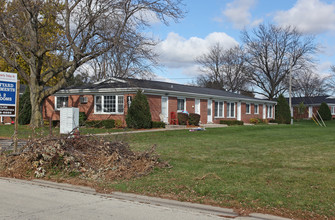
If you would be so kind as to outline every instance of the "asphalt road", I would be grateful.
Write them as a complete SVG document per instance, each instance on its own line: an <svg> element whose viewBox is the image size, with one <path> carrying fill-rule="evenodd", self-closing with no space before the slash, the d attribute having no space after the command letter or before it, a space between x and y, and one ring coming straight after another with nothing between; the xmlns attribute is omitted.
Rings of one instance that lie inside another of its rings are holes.
<svg viewBox="0 0 335 220"><path fill-rule="evenodd" d="M88 219L156 219L162 220L165 219L190 219L194 220L198 219L211 220L224 218L218 216L191 211L188 211L176 208L172 208L131 201L113 198L109 198L105 196L65 190L47 187L14 180L0 179L0 219L9 219L13 220L18 219L81 219L79 220Z"/></svg>

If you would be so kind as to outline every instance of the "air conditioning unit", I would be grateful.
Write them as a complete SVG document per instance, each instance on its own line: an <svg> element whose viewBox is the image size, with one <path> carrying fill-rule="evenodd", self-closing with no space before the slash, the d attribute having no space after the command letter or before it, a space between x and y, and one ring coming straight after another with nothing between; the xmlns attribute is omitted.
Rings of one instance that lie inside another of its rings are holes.
<svg viewBox="0 0 335 220"><path fill-rule="evenodd" d="M86 104L88 101L88 97L80 97L80 103L82 104Z"/></svg>

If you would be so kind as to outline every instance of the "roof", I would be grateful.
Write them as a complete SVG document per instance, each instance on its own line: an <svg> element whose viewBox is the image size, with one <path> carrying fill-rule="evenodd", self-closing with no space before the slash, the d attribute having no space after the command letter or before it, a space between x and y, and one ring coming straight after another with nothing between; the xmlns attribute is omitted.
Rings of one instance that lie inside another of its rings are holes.
<svg viewBox="0 0 335 220"><path fill-rule="evenodd" d="M328 104L335 104L335 97L329 96L316 96L314 97L292 97L292 105L298 105L303 102L305 106L306 105L320 105L324 102ZM288 98L287 99L288 101Z"/></svg>
<svg viewBox="0 0 335 220"><path fill-rule="evenodd" d="M188 94L193 94L204 95L208 97L213 95L213 98L218 97L223 97L232 99L237 100L246 100L262 102L277 103L275 102L251 97L239 94L217 89L207 88L174 83L165 82L149 80L129 78L125 79L118 78L114 78L93 84L79 86L73 86L59 91L57 94L71 93L80 91L83 92L93 91L98 92L102 90L106 91L106 89L122 90L123 89L131 89L135 90L142 89L146 92L163 92L172 95L178 93L187 95Z"/></svg>

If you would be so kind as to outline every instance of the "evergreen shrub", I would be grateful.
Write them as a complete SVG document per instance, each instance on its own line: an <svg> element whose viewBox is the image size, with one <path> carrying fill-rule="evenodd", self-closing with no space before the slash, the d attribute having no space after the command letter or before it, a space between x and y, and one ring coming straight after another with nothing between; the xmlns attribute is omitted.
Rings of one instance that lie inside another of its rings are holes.
<svg viewBox="0 0 335 220"><path fill-rule="evenodd" d="M198 126L200 121L200 115L195 113L190 113L188 118L189 124L189 125L193 125Z"/></svg>
<svg viewBox="0 0 335 220"><path fill-rule="evenodd" d="M322 103L318 111L319 111L320 116L321 116L324 121L331 120L332 118L331 112L329 107L326 103Z"/></svg>
<svg viewBox="0 0 335 220"><path fill-rule="evenodd" d="M189 117L187 113L178 113L177 117L178 119L178 124L181 125L187 125L187 122Z"/></svg>
<svg viewBox="0 0 335 220"><path fill-rule="evenodd" d="M29 87L27 86L23 94L20 98L19 107L19 114L18 123L21 125L25 125L30 123L31 115L31 109L30 94Z"/></svg>
<svg viewBox="0 0 335 220"><path fill-rule="evenodd" d="M235 120L220 120L220 124L225 124L229 126L234 125L242 125L245 123L243 121Z"/></svg>
<svg viewBox="0 0 335 220"><path fill-rule="evenodd" d="M289 105L287 101L284 97L283 95L280 95L277 100L277 105L275 109L275 120L277 123L284 124L290 124L291 119L291 115Z"/></svg>
<svg viewBox="0 0 335 220"><path fill-rule="evenodd" d="M130 128L134 128L138 129L143 128L151 128L151 116L149 104L146 96L139 90L135 96L128 110L128 113L126 117L126 122L128 127Z"/></svg>
<svg viewBox="0 0 335 220"><path fill-rule="evenodd" d="M151 127L154 128L165 128L165 123L160 121L152 121L152 123Z"/></svg>

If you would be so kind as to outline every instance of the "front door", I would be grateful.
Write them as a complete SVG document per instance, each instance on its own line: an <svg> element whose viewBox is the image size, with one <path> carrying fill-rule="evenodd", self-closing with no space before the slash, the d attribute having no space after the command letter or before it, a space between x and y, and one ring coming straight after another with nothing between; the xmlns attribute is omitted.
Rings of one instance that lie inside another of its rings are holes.
<svg viewBox="0 0 335 220"><path fill-rule="evenodd" d="M161 109L161 113L163 117L163 122L168 123L168 97L162 97Z"/></svg>
<svg viewBox="0 0 335 220"><path fill-rule="evenodd" d="M212 123L212 100L208 100L207 115L207 123Z"/></svg>

